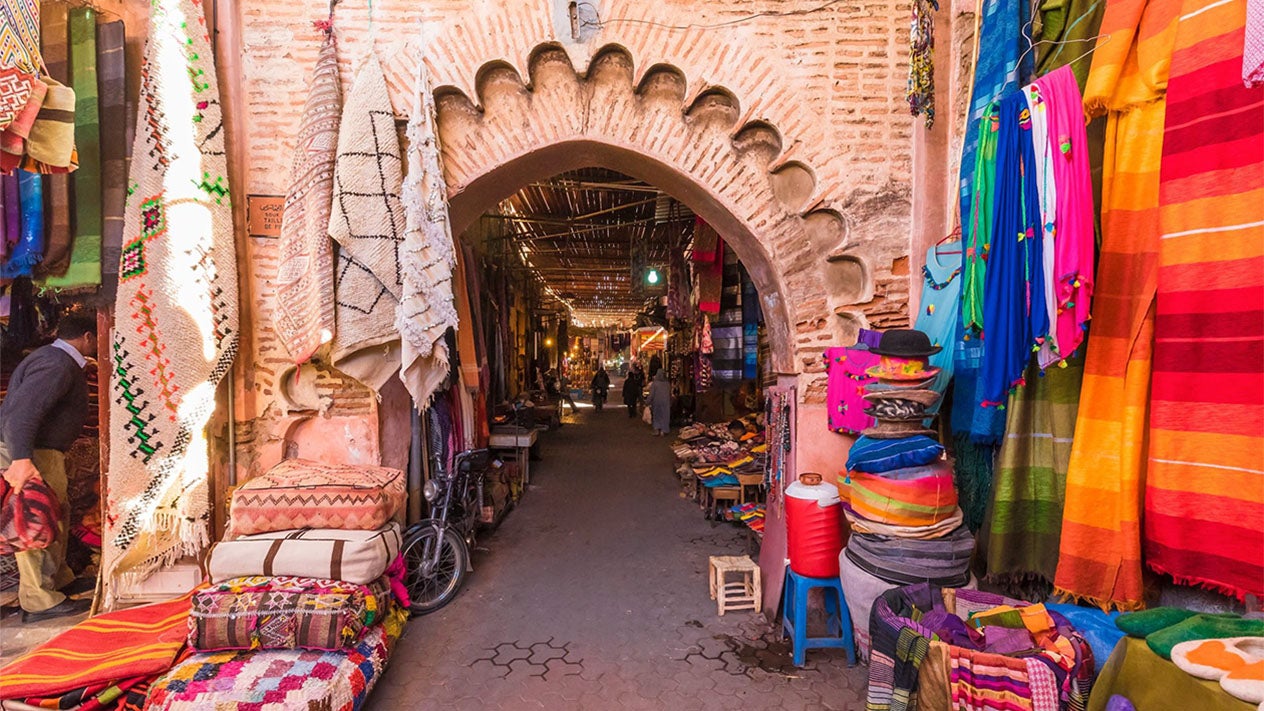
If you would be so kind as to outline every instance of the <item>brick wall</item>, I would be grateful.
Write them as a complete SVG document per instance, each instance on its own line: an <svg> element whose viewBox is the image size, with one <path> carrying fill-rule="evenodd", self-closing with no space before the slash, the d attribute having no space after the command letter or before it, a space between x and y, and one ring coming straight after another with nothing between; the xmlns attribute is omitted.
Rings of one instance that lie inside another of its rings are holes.
<svg viewBox="0 0 1264 711"><path fill-rule="evenodd" d="M683 77L677 104L650 135L644 124L610 128L581 122L571 133L619 141L634 152L657 152L666 176L702 190L695 197L732 216L734 231L750 233L739 253L764 270L761 295L785 313L783 372L798 373L808 399L818 399L823 385L819 354L824 347L848 342L860 326L890 327L907 323L913 125L903 98L907 58L907 1L848 0L811 14L761 18L717 28L675 26L727 23L761 12L819 8L821 0L723 0L598 1L601 27L583 27L584 40L572 41L568 25L555 22L552 3L535 0L373 0L371 19L367 3L344 0L336 14L344 88L372 46L386 65L397 113L406 114L422 44L433 83L449 101L440 121L455 213L465 194L467 212L491 208L472 198L476 183L503 162L553 141L540 126L575 110L552 98L532 73L552 71L561 59L586 89L598 90L594 59L615 46L630 85L620 94L614 77L606 100L644 113L653 82L666 75ZM283 195L298 120L320 39L311 22L326 14L327 2L255 0L238 4L246 183L237 194ZM254 336L242 385L255 411L239 414L260 419L253 434L284 431L286 416L275 406L275 381L285 368L287 355L267 328L275 305L276 242L249 240L248 310ZM322 377L318 385L332 417L365 413L370 394L335 377ZM448 138L459 135L480 140L461 144ZM536 124L510 113L531 113ZM588 114L607 104L581 106Z"/></svg>

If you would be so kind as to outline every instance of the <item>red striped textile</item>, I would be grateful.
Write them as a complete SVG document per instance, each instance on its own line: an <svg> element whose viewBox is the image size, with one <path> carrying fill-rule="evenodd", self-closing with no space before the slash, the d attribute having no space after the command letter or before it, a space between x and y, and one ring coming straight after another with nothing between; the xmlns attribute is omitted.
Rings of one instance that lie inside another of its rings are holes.
<svg viewBox="0 0 1264 711"><path fill-rule="evenodd" d="M1185 0L1178 25L1168 87L1160 182L1160 249L1149 453L1144 512L1144 556L1149 567L1185 583L1193 583L1240 597L1264 594L1264 118L1264 88L1245 89L1241 77L1246 1Z"/></svg>

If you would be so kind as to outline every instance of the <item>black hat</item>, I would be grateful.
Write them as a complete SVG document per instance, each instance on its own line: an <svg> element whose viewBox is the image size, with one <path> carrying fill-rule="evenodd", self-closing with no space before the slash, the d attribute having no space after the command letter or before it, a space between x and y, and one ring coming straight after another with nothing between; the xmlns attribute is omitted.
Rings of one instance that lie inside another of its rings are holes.
<svg viewBox="0 0 1264 711"><path fill-rule="evenodd" d="M929 337L923 332L912 329L896 329L886 331L882 333L879 345L869 349L873 353L884 356L910 358L926 357L940 352L943 348L939 346L932 346Z"/></svg>

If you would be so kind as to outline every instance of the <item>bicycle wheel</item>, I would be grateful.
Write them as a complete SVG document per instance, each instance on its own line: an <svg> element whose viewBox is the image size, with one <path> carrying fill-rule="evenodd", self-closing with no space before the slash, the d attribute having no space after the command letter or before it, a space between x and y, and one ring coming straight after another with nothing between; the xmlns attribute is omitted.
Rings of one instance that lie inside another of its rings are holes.
<svg viewBox="0 0 1264 711"><path fill-rule="evenodd" d="M403 555L407 572L406 583L410 599L410 611L415 614L426 614L439 609L455 598L465 580L469 555L465 542L450 528L442 528L442 536L437 536L434 527L424 525L404 541ZM427 576L423 574L423 568L433 558L436 545L440 546L438 562Z"/></svg>

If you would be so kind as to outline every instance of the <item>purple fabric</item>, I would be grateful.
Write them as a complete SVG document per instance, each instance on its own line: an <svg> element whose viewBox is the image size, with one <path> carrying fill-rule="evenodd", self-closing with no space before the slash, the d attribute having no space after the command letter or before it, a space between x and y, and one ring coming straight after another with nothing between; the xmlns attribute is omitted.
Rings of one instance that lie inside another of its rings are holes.
<svg viewBox="0 0 1264 711"><path fill-rule="evenodd" d="M985 627L986 645L983 651L1010 656L1016 656L1023 652L1027 652L1033 649L1033 643L1031 635L1026 628L1008 628L993 625Z"/></svg>
<svg viewBox="0 0 1264 711"><path fill-rule="evenodd" d="M835 433L857 433L874 425L874 419L864 412L868 404L864 399L865 385L876 380L865 373L867 369L878 364L879 356L866 350L853 347L836 347L825 349L828 376L827 389L828 413L828 428Z"/></svg>
<svg viewBox="0 0 1264 711"><path fill-rule="evenodd" d="M879 346L881 340L882 332L868 329L860 329L858 339L857 346L865 346L871 349Z"/></svg>
<svg viewBox="0 0 1264 711"><path fill-rule="evenodd" d="M5 223L4 238L7 244L6 255L11 254L13 248L19 240L21 233L21 221L18 186L16 176L10 175L0 175L0 189L2 193L0 197L4 204L4 219Z"/></svg>

